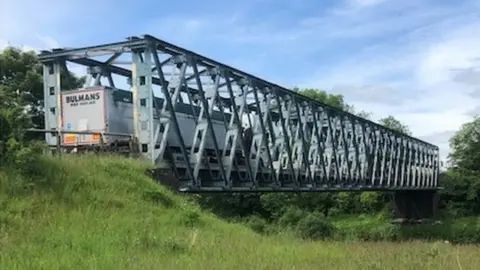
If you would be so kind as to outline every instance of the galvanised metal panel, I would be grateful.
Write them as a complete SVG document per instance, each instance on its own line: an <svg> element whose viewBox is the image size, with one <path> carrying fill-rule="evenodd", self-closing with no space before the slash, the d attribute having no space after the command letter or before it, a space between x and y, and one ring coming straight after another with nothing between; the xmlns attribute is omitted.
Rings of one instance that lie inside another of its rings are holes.
<svg viewBox="0 0 480 270"><path fill-rule="evenodd" d="M403 190L438 189L439 158L438 147L429 143L387 128L376 123L308 98L285 88L188 50L147 35L141 38L132 38L128 41L90 47L44 53L40 59L46 63L60 59L97 68L102 71L91 75L102 76L120 75L132 79L133 129L145 151L145 157L156 163L166 159L170 161L182 190L195 192L208 191L318 191L341 190ZM130 70L111 63L122 53L131 55L132 65ZM105 62L89 57L89 55L106 54L110 50L113 55ZM153 95L153 85L160 86L163 95L160 103ZM189 105L199 108L192 111L187 120L182 117ZM158 119L160 125L151 125Z"/></svg>

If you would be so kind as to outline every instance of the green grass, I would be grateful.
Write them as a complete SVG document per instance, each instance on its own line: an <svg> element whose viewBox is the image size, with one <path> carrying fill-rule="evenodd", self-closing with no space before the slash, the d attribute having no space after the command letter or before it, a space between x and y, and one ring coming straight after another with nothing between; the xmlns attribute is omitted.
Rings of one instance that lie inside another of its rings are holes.
<svg viewBox="0 0 480 270"><path fill-rule="evenodd" d="M343 242L337 241L311 242L300 240L287 233L270 236L262 236L239 224L228 223L200 210L187 195L176 195L151 181L144 173L147 166L137 161L120 158L87 156L83 157L69 157L60 159L45 157L29 165L28 169L18 173L10 169L0 168L0 269L218 269L478 269L480 248L473 246L455 246L439 242L433 243L411 242L398 243L378 242Z"/></svg>
<svg viewBox="0 0 480 270"><path fill-rule="evenodd" d="M404 226L391 224L389 217L381 214L376 216L370 215L364 215L345 217L339 217L332 220L335 227L335 239L350 240L369 240L373 241L384 240L397 241L414 240L412 239L430 241L441 240L448 241L452 243L471 244L480 244L480 217L464 217L460 218L443 220L441 224L423 224Z"/></svg>

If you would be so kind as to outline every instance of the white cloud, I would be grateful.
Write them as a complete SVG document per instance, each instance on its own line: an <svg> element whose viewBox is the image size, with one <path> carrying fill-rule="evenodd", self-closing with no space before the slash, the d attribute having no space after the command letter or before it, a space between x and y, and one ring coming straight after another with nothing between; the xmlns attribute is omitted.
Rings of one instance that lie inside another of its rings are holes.
<svg viewBox="0 0 480 270"><path fill-rule="evenodd" d="M460 68L456 69L455 75L453 77L453 81L466 84L475 86L476 85L480 85L480 65L476 65L478 66L474 66L467 68ZM478 94L480 94L480 89L476 91L474 91ZM478 95L475 97L480 98ZM471 95L474 96L476 95Z"/></svg>
<svg viewBox="0 0 480 270"><path fill-rule="evenodd" d="M442 82L452 80L454 75L452 71L459 69L471 68L476 63L476 58L480 56L480 22L477 17L477 20L469 23L469 24L454 30L446 29L451 32L444 33L443 41L432 44L426 49L419 67L417 77L424 85L433 85Z"/></svg>

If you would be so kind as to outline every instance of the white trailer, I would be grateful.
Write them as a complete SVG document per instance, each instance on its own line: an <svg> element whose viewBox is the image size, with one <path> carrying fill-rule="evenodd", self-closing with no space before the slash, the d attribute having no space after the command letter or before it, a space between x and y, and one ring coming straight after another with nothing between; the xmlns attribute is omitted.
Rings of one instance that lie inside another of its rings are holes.
<svg viewBox="0 0 480 270"><path fill-rule="evenodd" d="M61 92L61 108L62 130L83 131L105 133L134 134L133 119L133 113L132 92L102 86ZM200 112L200 107L182 103L175 104L176 117L187 149L191 147L193 143L196 124L196 115ZM101 143L100 135L73 134L66 133L63 137L62 146L96 145ZM225 121L229 122L231 115L227 113L222 115L219 111L212 112L212 121L219 147L223 148L226 136L226 131L223 117L225 117ZM169 148L180 148L180 142L173 129L169 129L169 133L167 137ZM113 135L111 136L104 136L104 144L109 145L128 140L128 138ZM212 136L207 136L206 149L214 149ZM159 124L158 112L154 112L154 121L155 129ZM162 106L164 99L159 98L155 98L158 108ZM157 137L160 139L162 134Z"/></svg>

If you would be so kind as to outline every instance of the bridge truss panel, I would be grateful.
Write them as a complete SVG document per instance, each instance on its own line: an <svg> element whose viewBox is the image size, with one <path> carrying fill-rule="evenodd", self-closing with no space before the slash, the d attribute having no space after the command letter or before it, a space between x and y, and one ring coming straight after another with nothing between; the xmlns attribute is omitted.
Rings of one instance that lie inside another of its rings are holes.
<svg viewBox="0 0 480 270"><path fill-rule="evenodd" d="M127 41L91 47L44 52L39 56L45 67L45 89L49 107L55 108L59 93L59 76L54 76L58 66L51 64L64 60L83 65L98 71L90 74L107 77L113 86L111 73L129 78L133 94L134 130L142 154L155 164L171 164L182 190L191 192L210 191L297 191L438 189L439 151L436 146L327 105L315 101L295 92L156 38L147 35L140 38L131 38ZM130 54L130 69L114 64L117 57ZM46 117L49 128L58 128L62 119L54 119L55 115L48 113ZM94 58L103 55L110 56L105 62ZM53 66L57 67L53 74L47 70ZM155 96L162 98L163 102L156 102ZM156 86L159 94L153 94Z"/></svg>

